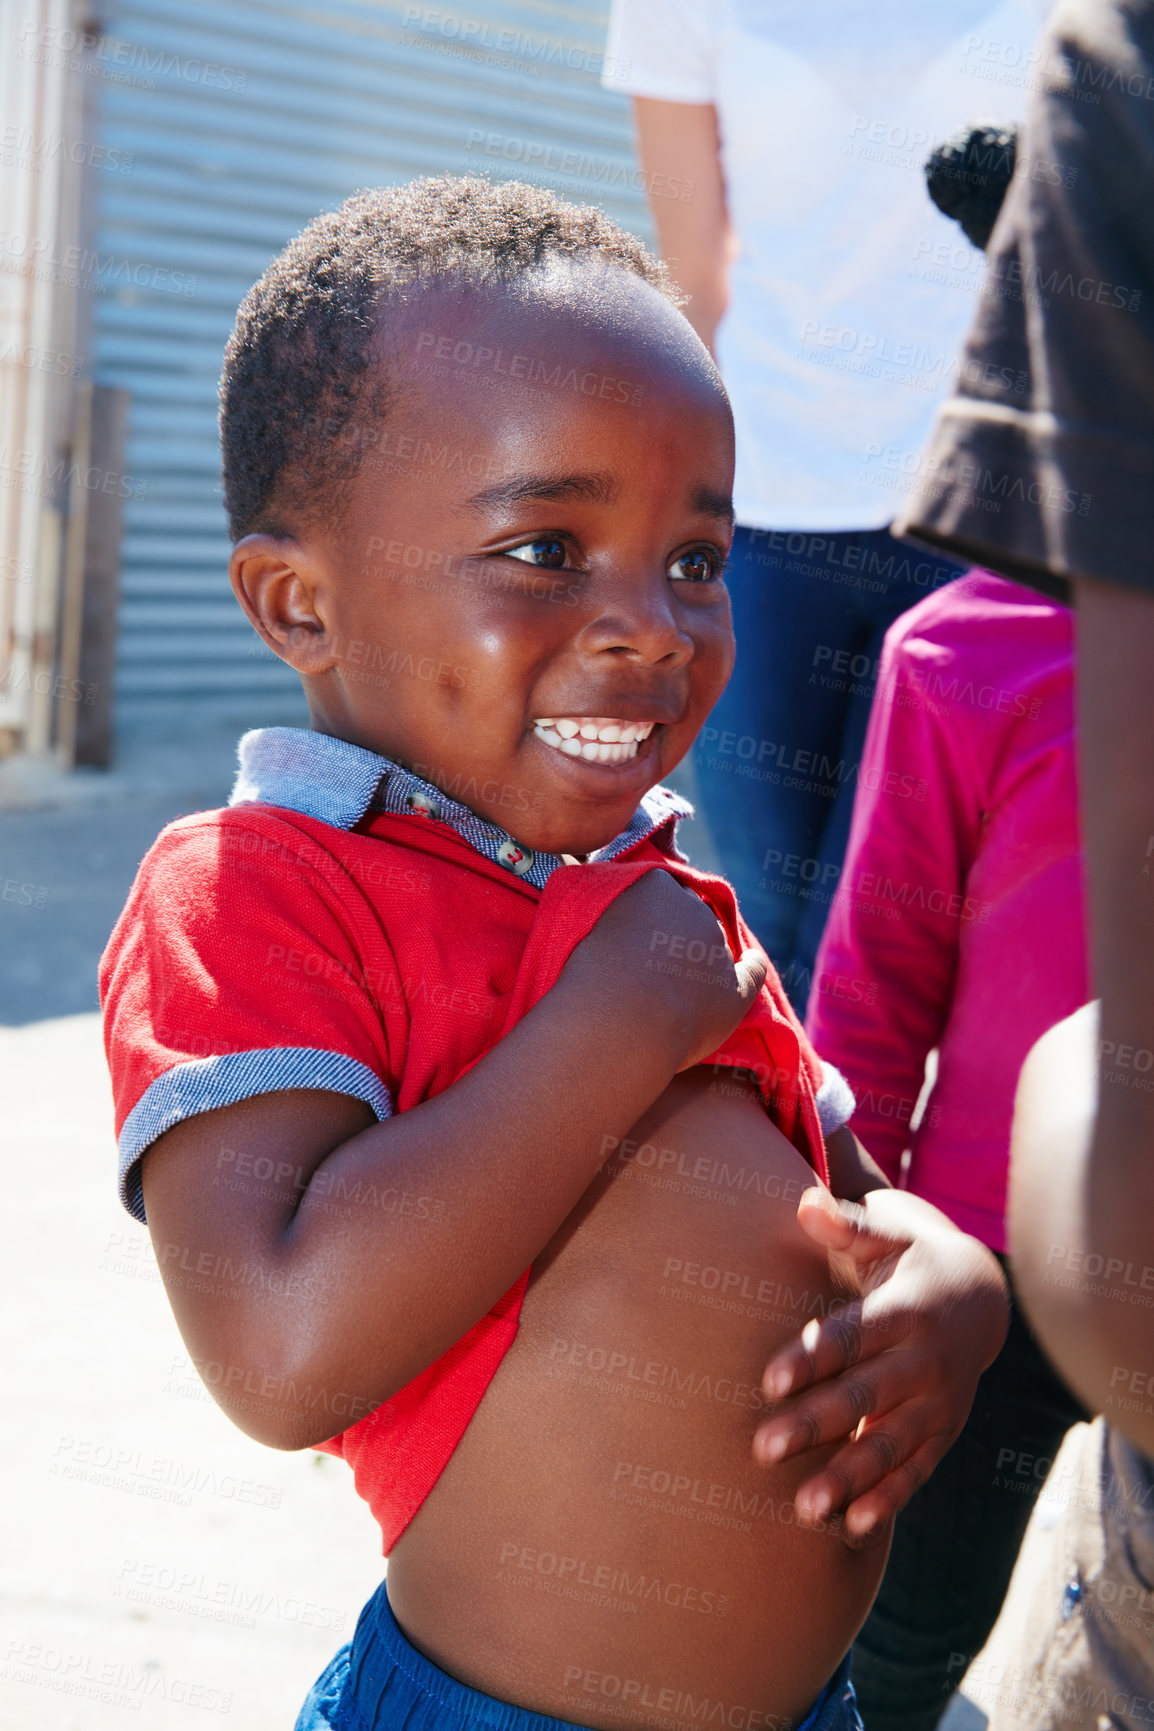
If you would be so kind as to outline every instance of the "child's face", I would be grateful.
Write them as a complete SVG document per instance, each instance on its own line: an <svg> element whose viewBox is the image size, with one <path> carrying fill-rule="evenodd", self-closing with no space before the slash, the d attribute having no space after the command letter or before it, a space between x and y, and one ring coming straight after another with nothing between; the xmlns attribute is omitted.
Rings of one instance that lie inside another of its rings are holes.
<svg viewBox="0 0 1154 1731"><path fill-rule="evenodd" d="M527 304L499 290L425 292L401 326L389 321L389 371L400 386L381 421L369 427L351 504L336 532L315 531L276 545L308 593L313 635L273 643L303 673L315 726L400 761L536 851L587 853L624 829L643 794L682 759L729 677L734 653L728 596L720 575L731 537L732 423L726 398L701 346L679 314L647 286L617 270L617 292L609 309L564 290ZM600 723L596 762L574 724Z"/></svg>

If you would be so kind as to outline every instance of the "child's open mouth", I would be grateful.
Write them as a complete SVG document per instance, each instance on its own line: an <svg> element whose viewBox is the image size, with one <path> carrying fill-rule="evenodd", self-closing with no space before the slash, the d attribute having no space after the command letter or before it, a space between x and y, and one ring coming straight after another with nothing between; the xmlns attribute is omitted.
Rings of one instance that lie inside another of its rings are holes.
<svg viewBox="0 0 1154 1731"><path fill-rule="evenodd" d="M534 723L534 733L539 740L567 756L593 763L612 764L625 763L637 755L640 745L653 730L655 722L637 722L601 717L563 717L559 718L538 718Z"/></svg>

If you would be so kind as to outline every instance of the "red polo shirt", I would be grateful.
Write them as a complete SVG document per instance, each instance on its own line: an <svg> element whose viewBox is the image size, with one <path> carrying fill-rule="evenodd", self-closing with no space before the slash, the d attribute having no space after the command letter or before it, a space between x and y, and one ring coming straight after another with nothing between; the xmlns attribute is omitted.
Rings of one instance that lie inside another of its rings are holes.
<svg viewBox="0 0 1154 1731"><path fill-rule="evenodd" d="M734 952L750 940L727 884L691 871L673 848L674 821L687 809L663 789L649 794L627 832L581 867L535 854L437 789L360 747L296 730L268 728L242 741L242 771L232 808L182 819L165 830L144 861L100 967L107 1049L116 1103L123 1201L142 1220L139 1161L150 1143L184 1117L263 1093L312 1086L366 1100L380 1120L438 1094L491 1048L555 982L567 958L611 901L648 869L668 869L715 908ZM324 1445L348 1460L391 1548L442 1472L515 1334L528 1272L460 1342L398 1394ZM759 1079L770 1115L824 1179L826 1172L816 1099L823 1073L772 972L765 990L716 1060L749 1067ZM422 1205L383 1184L363 1205L405 1211ZM208 1184L235 1184L237 1151L222 1148Z"/></svg>

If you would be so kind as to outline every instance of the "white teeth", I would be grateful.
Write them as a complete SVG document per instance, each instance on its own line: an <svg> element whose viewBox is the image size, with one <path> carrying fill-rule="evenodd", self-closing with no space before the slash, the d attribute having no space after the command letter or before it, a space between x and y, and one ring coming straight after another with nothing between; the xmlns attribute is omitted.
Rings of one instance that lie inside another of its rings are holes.
<svg viewBox="0 0 1154 1731"><path fill-rule="evenodd" d="M535 735L549 746L571 757L581 757L584 761L611 764L624 763L636 756L641 742L652 732L654 723L628 722L607 718L541 717L534 722Z"/></svg>
<svg viewBox="0 0 1154 1731"><path fill-rule="evenodd" d="M609 744L626 743L633 740L644 740L652 731L654 723L625 721L612 718L588 717L565 717L561 718L538 718L535 726L553 728L564 738L579 737L583 740Z"/></svg>

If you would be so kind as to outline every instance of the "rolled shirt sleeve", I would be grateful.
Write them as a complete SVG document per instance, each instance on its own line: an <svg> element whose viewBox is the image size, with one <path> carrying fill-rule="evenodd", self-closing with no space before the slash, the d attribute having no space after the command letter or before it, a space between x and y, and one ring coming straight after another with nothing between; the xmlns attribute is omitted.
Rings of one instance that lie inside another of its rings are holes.
<svg viewBox="0 0 1154 1731"><path fill-rule="evenodd" d="M358 928L358 891L339 879L335 862L276 814L245 809L182 820L163 833L144 860L100 967L106 1045L115 1101L122 1203L143 1222L140 1158L154 1140L183 1119L264 1093L299 1088L332 1090L363 1100L380 1121L393 1112L388 1029L377 1004L391 998L377 925L371 952ZM365 953L377 956L367 978ZM396 979L391 1000L401 1002Z"/></svg>

